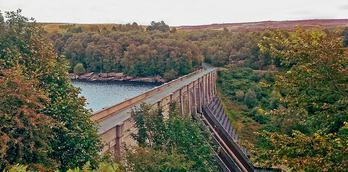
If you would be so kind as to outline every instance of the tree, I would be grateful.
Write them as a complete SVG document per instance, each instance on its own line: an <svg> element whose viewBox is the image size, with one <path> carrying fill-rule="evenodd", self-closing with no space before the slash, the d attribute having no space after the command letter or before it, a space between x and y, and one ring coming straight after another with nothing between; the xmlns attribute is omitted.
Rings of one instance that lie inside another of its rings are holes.
<svg viewBox="0 0 348 172"><path fill-rule="evenodd" d="M174 150L168 154L166 150L156 150L151 148L143 147L139 147L132 151L129 151L126 158L128 163L128 170L136 172L151 171L161 171L166 172L176 171L180 172L189 171L192 169L192 163L187 161L184 155L179 154Z"/></svg>
<svg viewBox="0 0 348 172"><path fill-rule="evenodd" d="M311 135L307 135L299 131L295 131L290 135L275 133L268 132L263 134L268 140L272 145L269 149L260 155L265 159L268 164L281 164L289 166L292 169L298 171L302 170L305 171L345 171L347 168L347 163L348 147L347 149L348 141L347 133L343 134L343 132L348 132L348 127L347 123L337 134L335 133L325 134L318 132Z"/></svg>
<svg viewBox="0 0 348 172"><path fill-rule="evenodd" d="M163 78L167 80L172 80L177 78L178 76L178 72L176 70L172 69L168 71L164 73L164 74Z"/></svg>
<svg viewBox="0 0 348 172"><path fill-rule="evenodd" d="M346 27L343 32L343 43L346 48L348 45L348 27Z"/></svg>
<svg viewBox="0 0 348 172"><path fill-rule="evenodd" d="M38 82L24 78L20 67L17 66L13 68L0 71L0 124L1 122L0 131L0 169L1 171L6 167L10 165L19 163L28 165L32 168L41 169L47 169L54 168L58 165L57 161L49 157L49 153L51 153L50 147L48 143L50 139L50 135L53 133L51 128L58 124L54 119L41 113L40 110L48 100L43 90L37 87Z"/></svg>
<svg viewBox="0 0 348 172"><path fill-rule="evenodd" d="M271 145L267 150L274 154L267 157L281 164L285 164L296 170L317 171L314 169L326 171L332 170L337 171L341 171L347 168L346 158L344 158L347 154L346 144L347 137L346 126L348 119L348 84L347 80L348 72L348 59L344 55L340 36L334 33L317 30L304 31L299 29L292 33L280 32L271 33L269 37L265 37L259 48L264 52L269 53L274 57L280 58L284 71L278 74L275 85L277 91L281 94L280 105L277 109L270 112L273 116L273 121L279 132L263 135Z"/></svg>
<svg viewBox="0 0 348 172"><path fill-rule="evenodd" d="M179 116L176 110L170 111L169 118L165 120L161 110L151 111L148 105L143 105L140 109L133 111L132 116L139 131L134 137L142 148L136 149L136 153L130 155L137 155L137 157L130 156L131 168L142 167L147 169L152 168L156 168L160 171L169 171L170 168L182 171L217 171L217 166L212 147L210 144L210 136L206 132L201 130L201 125L184 116ZM155 154L160 152L164 152L158 157L154 157ZM141 171L148 170L138 168Z"/></svg>
<svg viewBox="0 0 348 172"><path fill-rule="evenodd" d="M4 24L5 29L0 32L0 72L16 68L20 68L22 72L21 75L27 80L36 83L32 90L41 90L47 99L47 101L41 102L42 106L37 107L36 113L41 114L45 117L57 122L57 125L49 125L52 133L48 132L39 133L38 137L42 134L48 134L41 140L49 146L39 150L47 153L49 158L57 162L59 168L63 170L72 167L81 166L89 161L93 164L98 160L100 147L100 141L97 134L97 128L89 118L92 113L84 108L85 102L83 98L78 97L79 90L72 85L68 76L68 68L67 63L63 57L57 57L54 49L48 41L41 27L34 22L21 15L21 10L14 12L7 12L5 16L6 20ZM20 113L21 106L6 106L5 110L17 109ZM0 97L0 99L10 105L10 100ZM24 92L18 96L26 96ZM20 133L25 137L25 131ZM27 112L34 113L28 110Z"/></svg>
<svg viewBox="0 0 348 172"><path fill-rule="evenodd" d="M82 74L86 72L86 71L82 63L77 63L74 68L73 70L75 74Z"/></svg>
<svg viewBox="0 0 348 172"><path fill-rule="evenodd" d="M174 27L169 31L172 33L176 33L177 31L176 27Z"/></svg>
<svg viewBox="0 0 348 172"><path fill-rule="evenodd" d="M245 104L250 108L252 108L256 106L257 102L257 98L255 92L249 89L246 93L244 99Z"/></svg>
<svg viewBox="0 0 348 172"><path fill-rule="evenodd" d="M149 31L155 31L168 32L170 31L170 29L169 25L165 24L165 22L164 21L158 22L152 21L150 26L148 26L146 30Z"/></svg>
<svg viewBox="0 0 348 172"><path fill-rule="evenodd" d="M109 162L100 162L97 167L93 168L90 163L86 163L82 168L78 167L72 169L68 169L67 172L120 172L122 171L120 167L117 163ZM9 166L6 170L6 171L11 172L35 172L32 170L29 169L28 166L16 164L17 165ZM42 171L44 171L43 169Z"/></svg>

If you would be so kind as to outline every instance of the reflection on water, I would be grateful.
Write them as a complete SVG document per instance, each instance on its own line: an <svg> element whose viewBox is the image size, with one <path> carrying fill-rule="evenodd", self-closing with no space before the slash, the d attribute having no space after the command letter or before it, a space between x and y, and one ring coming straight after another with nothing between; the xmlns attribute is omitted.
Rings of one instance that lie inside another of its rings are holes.
<svg viewBox="0 0 348 172"><path fill-rule="evenodd" d="M116 82L91 82L73 81L73 85L81 88L81 95L87 99L87 108L91 108L93 111L97 111L128 99L145 92L150 89L157 85L143 84L128 83Z"/></svg>

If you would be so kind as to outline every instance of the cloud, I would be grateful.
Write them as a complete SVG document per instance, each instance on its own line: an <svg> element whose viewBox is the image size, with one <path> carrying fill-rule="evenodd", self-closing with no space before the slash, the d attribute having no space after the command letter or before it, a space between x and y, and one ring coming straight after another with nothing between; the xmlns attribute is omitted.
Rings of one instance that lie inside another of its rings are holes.
<svg viewBox="0 0 348 172"><path fill-rule="evenodd" d="M321 11L317 11L301 10L295 10L297 11L292 11L288 13L289 15L287 16L292 16L296 18L294 19L304 19L302 20L311 19L327 19L334 18L334 16L332 14L323 12Z"/></svg>
<svg viewBox="0 0 348 172"><path fill-rule="evenodd" d="M304 15L308 15L312 14L312 12L307 10L299 10L295 11L292 11L290 14Z"/></svg>
<svg viewBox="0 0 348 172"><path fill-rule="evenodd" d="M341 10L348 10L348 4L344 5L342 5L338 8Z"/></svg>

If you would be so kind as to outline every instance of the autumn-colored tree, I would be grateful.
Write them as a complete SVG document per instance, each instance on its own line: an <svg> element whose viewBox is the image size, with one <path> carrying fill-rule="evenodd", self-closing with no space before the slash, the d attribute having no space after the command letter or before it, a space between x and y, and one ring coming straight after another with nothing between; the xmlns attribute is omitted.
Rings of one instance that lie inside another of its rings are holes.
<svg viewBox="0 0 348 172"><path fill-rule="evenodd" d="M1 122L0 131L0 168L1 172L7 166L19 163L28 165L32 168L39 169L39 170L53 168L57 167L58 163L57 161L49 157L51 150L48 142L51 138L53 126L58 125L56 121L50 117L39 112L44 106L48 99L43 90L37 87L38 81L27 79L24 77L20 67L17 66L10 69L0 70L0 124Z"/></svg>

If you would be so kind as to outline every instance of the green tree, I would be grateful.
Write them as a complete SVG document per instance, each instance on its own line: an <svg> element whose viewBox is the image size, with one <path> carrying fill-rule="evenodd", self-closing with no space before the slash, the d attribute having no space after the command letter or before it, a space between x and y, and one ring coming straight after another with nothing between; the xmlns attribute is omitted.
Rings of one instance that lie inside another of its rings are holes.
<svg viewBox="0 0 348 172"><path fill-rule="evenodd" d="M78 167L66 170L68 171L66 172L120 172L122 171L119 165L119 164L112 162L101 162L96 166L98 167L93 168L90 163L87 162L82 168ZM6 170L6 172L35 172L34 170L30 170L30 168L28 168L28 166L16 164L16 165L9 166ZM44 170L43 168L42 172Z"/></svg>
<svg viewBox="0 0 348 172"><path fill-rule="evenodd" d="M61 169L65 169L71 167L81 166L89 161L94 164L99 157L100 143L98 136L96 132L97 128L89 118L92 113L84 108L85 102L83 98L78 97L79 90L72 85L68 76L68 68L67 63L63 57L57 57L51 44L49 43L43 30L40 26L21 15L21 10L14 12L6 12L5 16L6 20L1 24L5 27L0 33L0 71L9 70L20 65L23 77L36 83L35 89L42 90L47 99L36 112L51 118L60 125L50 125L53 134L46 133L48 140L42 140L49 145L45 150L49 158L55 160ZM10 109L16 107L7 106Z"/></svg>
<svg viewBox="0 0 348 172"><path fill-rule="evenodd" d="M167 80L172 80L177 78L178 76L178 72L176 70L172 69L168 71L164 73L164 74L163 78Z"/></svg>
<svg viewBox="0 0 348 172"><path fill-rule="evenodd" d="M75 74L82 74L86 72L86 71L82 63L77 63L74 68L73 70Z"/></svg>
<svg viewBox="0 0 348 172"><path fill-rule="evenodd" d="M171 153L170 151L168 154L166 150L156 150L151 148L145 147L140 147L128 152L126 156L127 156L128 168L128 170L136 172L150 171L157 172L161 171L162 172L169 172L174 171L181 172L190 171L192 168L192 163L187 161L184 155L178 154L174 149Z"/></svg>
<svg viewBox="0 0 348 172"><path fill-rule="evenodd" d="M348 27L346 27L343 32L343 43L346 48L348 45Z"/></svg>
<svg viewBox="0 0 348 172"><path fill-rule="evenodd" d="M246 93L244 99L245 104L250 108L252 108L256 106L257 102L257 100L255 92L249 89Z"/></svg>
<svg viewBox="0 0 348 172"><path fill-rule="evenodd" d="M199 124L184 116L178 115L177 110L171 111L169 115L169 119L165 120L161 110L151 111L147 105L143 105L141 108L133 112L132 115L138 128L142 131L135 135L135 138L144 149L138 149L137 158L131 158L132 167L142 167L151 168L154 164L158 164L154 168L158 168L154 171L171 171L167 168L172 168L181 171L217 171L217 166L212 147L210 144L210 137L206 131L201 131L203 127ZM146 159L151 156L157 152L165 152L159 157L154 157L150 159ZM179 165L174 165L179 162L186 162ZM145 159L147 160L139 161L133 159ZM136 164L138 163L143 163L147 165Z"/></svg>
<svg viewBox="0 0 348 172"><path fill-rule="evenodd" d="M279 163L287 165L295 170L315 171L319 169L323 171L341 171L347 168L347 141L347 135L345 125L348 119L348 84L347 80L348 72L347 68L348 64L348 59L344 55L342 48L342 40L338 34L330 32L325 32L318 30L314 30L304 31L299 29L292 33L280 32L271 33L268 38L266 36L260 46L263 52L270 53L274 57L280 58L283 66L283 71L278 74L275 85L277 91L281 93L280 102L281 106L272 112L275 126L279 129L277 133L271 134L264 134L270 144L269 149L273 154L267 158Z"/></svg>
<svg viewBox="0 0 348 172"><path fill-rule="evenodd" d="M170 31L170 29L169 25L165 24L165 22L164 21L158 22L152 21L150 26L147 27L147 30L150 31L155 31L168 32Z"/></svg>

